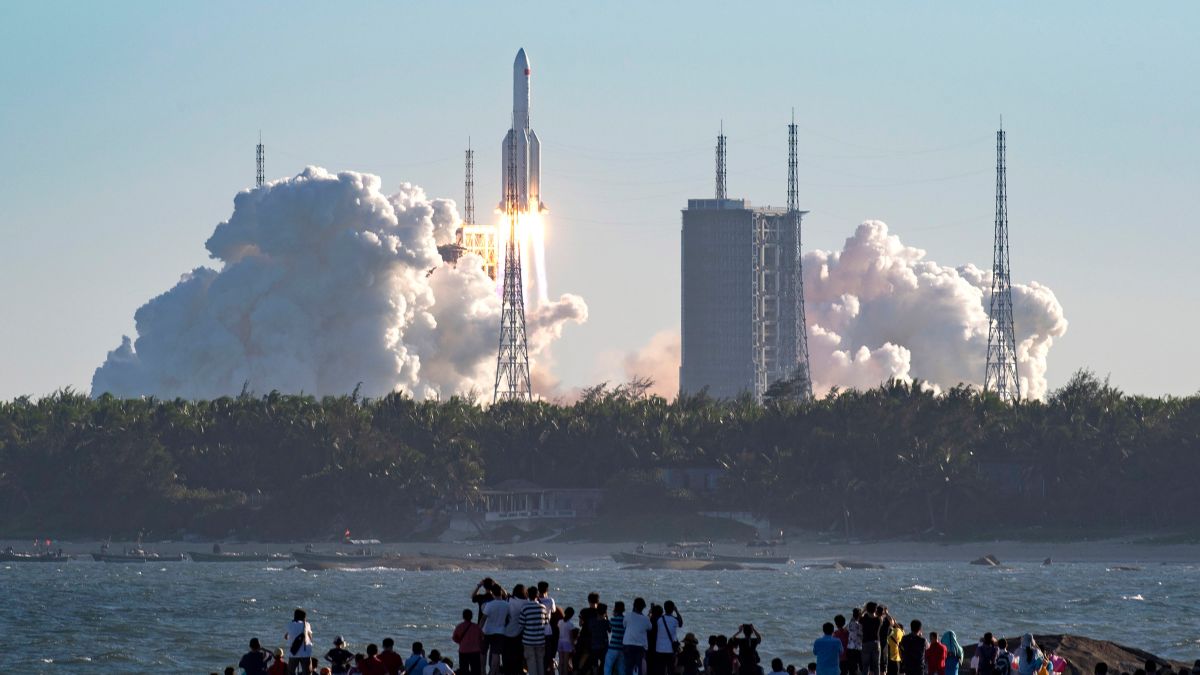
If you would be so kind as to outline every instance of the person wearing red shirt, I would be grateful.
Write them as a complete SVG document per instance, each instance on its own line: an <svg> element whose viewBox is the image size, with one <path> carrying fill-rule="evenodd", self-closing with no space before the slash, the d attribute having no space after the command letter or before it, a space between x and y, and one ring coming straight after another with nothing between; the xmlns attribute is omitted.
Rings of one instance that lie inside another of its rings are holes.
<svg viewBox="0 0 1200 675"><path fill-rule="evenodd" d="M462 613L463 621L453 630L452 639L458 646L459 654L459 675L482 675L482 658L483 634L481 626L473 621L473 611L465 608Z"/></svg>
<svg viewBox="0 0 1200 675"><path fill-rule="evenodd" d="M274 659L271 666L268 669L268 675L287 675L288 669L288 663L284 656L283 648L276 648L274 655Z"/></svg>
<svg viewBox="0 0 1200 675"><path fill-rule="evenodd" d="M926 651L926 671L927 675L944 675L947 655L947 648L939 640L938 632L930 632L930 643Z"/></svg>
<svg viewBox="0 0 1200 675"><path fill-rule="evenodd" d="M849 632L846 626L846 618L840 614L834 617L834 623L836 628L833 634L842 644L843 648L839 659L840 671L841 675L858 675L856 674L848 674L847 652L849 644Z"/></svg>
<svg viewBox="0 0 1200 675"><path fill-rule="evenodd" d="M404 658L399 653L394 651L394 641L390 636L382 641L382 650L377 657L384 665L386 669L387 675L398 675L402 672L404 665Z"/></svg>
<svg viewBox="0 0 1200 675"><path fill-rule="evenodd" d="M379 659L378 652L378 646L373 643L367 646L366 657L358 667L362 675L388 675L387 669L383 662Z"/></svg>

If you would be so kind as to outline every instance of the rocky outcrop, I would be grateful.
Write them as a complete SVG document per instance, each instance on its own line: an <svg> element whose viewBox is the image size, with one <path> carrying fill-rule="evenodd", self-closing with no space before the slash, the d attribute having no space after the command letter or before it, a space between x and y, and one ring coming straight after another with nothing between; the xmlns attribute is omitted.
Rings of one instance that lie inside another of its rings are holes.
<svg viewBox="0 0 1200 675"><path fill-rule="evenodd" d="M1137 669L1143 668L1147 660L1155 660L1161 667L1168 666L1175 672L1184 667L1191 669L1191 664L1163 659L1142 650L1121 645L1112 642L1072 635L1035 635L1035 640L1045 653L1054 652L1068 661L1068 666L1064 675L1093 675L1096 664L1103 662L1107 664L1110 673L1133 672ZM975 645L965 646L965 659L968 663L974 654ZM1011 651L1017 651L1011 645L1020 645L1020 636L1008 638Z"/></svg>

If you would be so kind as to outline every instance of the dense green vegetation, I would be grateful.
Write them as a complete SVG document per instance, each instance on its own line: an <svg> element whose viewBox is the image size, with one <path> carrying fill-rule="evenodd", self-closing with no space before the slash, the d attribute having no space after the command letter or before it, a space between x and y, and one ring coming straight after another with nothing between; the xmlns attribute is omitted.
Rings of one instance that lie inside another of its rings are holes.
<svg viewBox="0 0 1200 675"><path fill-rule="evenodd" d="M787 524L850 536L912 536L930 532L964 536L1045 528L1096 531L1200 529L1196 487L1200 472L1200 396L1167 399L1130 396L1083 372L1047 400L1011 406L963 387L938 395L898 382L870 391L839 391L813 403L724 401L696 395L671 401L645 394L645 382L591 390L572 406L549 403L482 405L465 398L423 403L397 394L378 399L249 394L209 401L93 399L68 390L39 400L23 398L0 403L0 536L179 536L184 533L305 539L335 536L346 527L363 534L397 537L437 528L448 508L470 498L481 485L519 477L546 485L606 488L606 510L616 516L684 514L701 509L749 510ZM661 487L657 472L664 467L724 467L721 488L707 495Z"/></svg>

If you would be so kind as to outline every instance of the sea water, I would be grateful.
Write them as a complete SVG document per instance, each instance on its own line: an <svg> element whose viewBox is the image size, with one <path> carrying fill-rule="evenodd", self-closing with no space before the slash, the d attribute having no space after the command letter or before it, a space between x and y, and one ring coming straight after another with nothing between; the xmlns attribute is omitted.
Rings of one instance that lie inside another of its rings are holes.
<svg viewBox="0 0 1200 675"><path fill-rule="evenodd" d="M450 635L482 573L370 570L305 572L280 563L155 563L127 565L75 561L61 564L0 564L0 673L208 673L236 664L252 636L269 648L282 647L282 635L295 607L307 609L321 655L342 634L355 652L390 635L403 651L414 640L457 656ZM903 623L919 617L930 631L955 630L964 644L982 634L1073 633L1113 641L1188 662L1200 657L1200 566L1187 564L1145 564L1141 569L1123 570L1102 564L1018 564L1001 570L956 563L895 563L882 570L807 570L790 565L778 571L627 571L608 560L566 558L557 571L496 573L504 586L548 580L559 605L581 607L589 591L598 591L607 603L640 595L655 603L674 599L685 619L683 633L694 632L703 644L710 633L732 634L741 623L753 622L765 638L760 654L800 665L811 661L811 645L824 621L870 599L885 603Z"/></svg>

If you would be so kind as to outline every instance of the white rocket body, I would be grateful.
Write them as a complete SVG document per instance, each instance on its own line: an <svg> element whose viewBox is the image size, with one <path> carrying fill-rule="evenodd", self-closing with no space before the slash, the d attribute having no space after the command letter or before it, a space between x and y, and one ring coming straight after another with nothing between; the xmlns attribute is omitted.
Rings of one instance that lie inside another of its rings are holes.
<svg viewBox="0 0 1200 675"><path fill-rule="evenodd" d="M513 102L512 127L505 137L502 150L502 195L506 193L510 182L510 168L515 169L515 182L518 210L528 212L540 212L545 208L540 198L540 141L530 125L530 82L531 70L528 58L523 48L517 54L513 68ZM505 209L503 198L499 208ZM515 159L509 156L515 151Z"/></svg>

